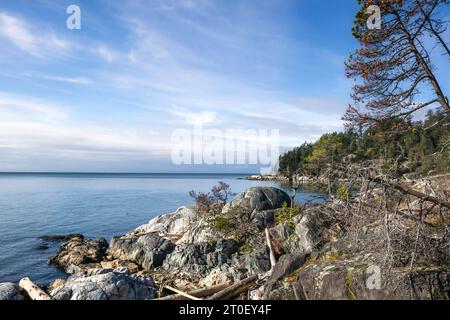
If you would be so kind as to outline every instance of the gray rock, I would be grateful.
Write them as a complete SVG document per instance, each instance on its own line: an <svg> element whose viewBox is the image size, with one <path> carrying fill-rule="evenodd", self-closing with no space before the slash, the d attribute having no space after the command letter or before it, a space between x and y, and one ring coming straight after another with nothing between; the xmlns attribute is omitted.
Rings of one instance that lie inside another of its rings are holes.
<svg viewBox="0 0 450 320"><path fill-rule="evenodd" d="M23 300L24 298L20 293L19 289L17 285L13 283L0 283L0 301L7 300Z"/></svg>
<svg viewBox="0 0 450 320"><path fill-rule="evenodd" d="M232 263L232 267L236 269L251 275L258 274L263 274L267 272L271 269L271 265L270 261L269 250L263 243L262 245L252 248L252 251L248 253L239 255L234 255Z"/></svg>
<svg viewBox="0 0 450 320"><path fill-rule="evenodd" d="M152 278L141 276L137 277L131 276L126 272L118 270L84 277L71 277L62 285L50 292L51 296L56 300L143 300L154 299L156 293L155 284Z"/></svg>
<svg viewBox="0 0 450 320"><path fill-rule="evenodd" d="M213 229L207 219L203 217L199 217L198 219L192 221L188 229L176 243L177 245L184 244L190 244L207 242L214 241L218 239L222 238L219 232Z"/></svg>
<svg viewBox="0 0 450 320"><path fill-rule="evenodd" d="M298 274L295 287L304 299L313 300L432 300L450 299L450 271L446 268L437 268L419 269L410 274L404 269L398 269L391 273L387 273L380 267L380 287L368 285L369 278L375 274L367 268L374 265L370 254L362 254L351 257L342 257L326 261L309 262Z"/></svg>
<svg viewBox="0 0 450 320"><path fill-rule="evenodd" d="M306 255L310 254L322 244L325 233L326 223L321 214L320 210L315 209L308 211L304 214L294 218L293 221L295 225L294 235L291 234L292 230L285 226L284 235L287 236L283 244L283 248L285 252L300 255Z"/></svg>
<svg viewBox="0 0 450 320"><path fill-rule="evenodd" d="M187 244L207 242L212 241L220 237L218 233L211 228L204 217L198 215L196 211L195 207L186 206L180 208L175 212L159 216L153 219L148 223L139 227L128 233L128 236L138 236L149 233L178 235L179 237L175 244Z"/></svg>
<svg viewBox="0 0 450 320"><path fill-rule="evenodd" d="M171 242L155 234L150 234L140 235L142 236L117 237L113 238L109 250L109 254L113 256L115 259L126 260L134 262L140 266L145 270L151 270L162 265L166 256L174 250L175 245Z"/></svg>
<svg viewBox="0 0 450 320"><path fill-rule="evenodd" d="M238 251L239 247L236 241L232 240L220 240L216 242L210 243L186 244L177 246L173 253L167 256L166 260L164 261L163 268L166 271L171 271L175 272L180 271L187 273L197 274L203 276L208 275L215 267L231 263L232 255Z"/></svg>
<svg viewBox="0 0 450 320"><path fill-rule="evenodd" d="M53 257L49 259L49 264L55 264L67 269L70 265L80 266L95 263L99 263L105 256L108 246L108 242L103 238L99 238L94 240L84 239L84 237L79 237L77 236L72 238L61 246L58 253Z"/></svg>
<svg viewBox="0 0 450 320"><path fill-rule="evenodd" d="M273 226L275 222L275 214L276 210L266 210L259 212L255 213L253 220L259 231L261 231L265 229L266 228Z"/></svg>
<svg viewBox="0 0 450 320"><path fill-rule="evenodd" d="M224 211L231 210L229 209L237 208L245 214L249 215L253 220L254 214L261 211L270 210L281 208L284 202L289 206L291 203L291 199L287 193L279 189L271 187L257 187L248 189L240 194L234 199L226 207L225 205Z"/></svg>
<svg viewBox="0 0 450 320"><path fill-rule="evenodd" d="M306 257L304 255L298 256L300 255L282 255L276 264L272 272L266 282L264 293L264 300L269 300L270 296L273 286L281 279L290 274L303 265Z"/></svg>
<svg viewBox="0 0 450 320"><path fill-rule="evenodd" d="M194 207L189 207L185 206L178 209L174 212L158 216L153 219L148 223L141 226L132 231L127 235L138 235L150 233L160 233L181 234L185 233L189 229L192 222L197 219L197 214Z"/></svg>

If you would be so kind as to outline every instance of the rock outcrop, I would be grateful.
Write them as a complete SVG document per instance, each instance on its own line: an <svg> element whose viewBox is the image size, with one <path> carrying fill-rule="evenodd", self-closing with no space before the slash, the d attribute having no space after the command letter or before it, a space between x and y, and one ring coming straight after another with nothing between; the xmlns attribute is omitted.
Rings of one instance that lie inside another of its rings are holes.
<svg viewBox="0 0 450 320"><path fill-rule="evenodd" d="M112 271L110 270L99 270L97 275L94 271L92 276L75 276L71 277L63 284L51 291L52 298L56 300L145 300L154 299L156 294L155 284L152 278L145 276L131 276L127 271L119 270Z"/></svg>
<svg viewBox="0 0 450 320"><path fill-rule="evenodd" d="M180 208L174 212L158 216L153 219L147 223L131 231L128 235L138 235L150 233L183 234L189 230L191 223L197 219L197 215L196 211L194 207L185 206Z"/></svg>
<svg viewBox="0 0 450 320"><path fill-rule="evenodd" d="M267 210L272 210L281 208L284 202L290 207L291 201L289 195L285 192L279 189L271 187L256 187L248 189L239 195L235 198L228 204L227 204L223 210L225 211L238 208L242 213L247 214L254 218L256 217L256 213Z"/></svg>
<svg viewBox="0 0 450 320"><path fill-rule="evenodd" d="M450 270L437 268L417 269L411 276L399 271L395 276L386 274L380 269L379 279L373 268L371 254L362 254L352 257L338 257L334 259L327 259L310 262L301 269L295 282L295 288L304 299L313 300L433 300L450 299ZM375 281L380 281L378 285Z"/></svg>
<svg viewBox="0 0 450 320"><path fill-rule="evenodd" d="M239 249L237 242L233 240L218 240L220 241L209 243L203 243L179 245L175 249L166 259L163 264L163 269L169 272L178 272L189 273L200 276L207 276L215 267L231 263L232 257Z"/></svg>
<svg viewBox="0 0 450 320"><path fill-rule="evenodd" d="M112 257L116 259L135 262L138 265L145 270L151 270L161 266L166 256L174 250L175 246L172 242L155 234L150 233L145 235L135 236L117 237L113 238L108 252Z"/></svg>
<svg viewBox="0 0 450 320"><path fill-rule="evenodd" d="M345 212L345 202L334 200L326 205L307 208L294 217L288 216L282 224L277 214L284 203L290 205L290 198L284 191L274 188L251 188L237 196L215 216L198 214L194 207L183 207L172 213L160 216L120 237L114 237L109 247L105 239L89 240L80 235L72 235L50 262L62 266L70 276L67 280L57 280L48 287L51 296L58 300L78 300L153 299L156 293L155 284L150 275L165 282L169 281L180 288L212 287L219 284L230 283L256 274L259 278L249 295L253 299L306 299L310 300L333 299L450 299L450 271L446 265L430 264L434 267L415 268L411 274L399 267L385 275L380 268L380 288L374 287L372 278L380 252L359 243L355 244L352 237L340 220L330 218L336 212ZM0 284L0 299L21 298L18 288L11 284ZM364 225L363 235L359 240L369 239L383 230L376 224ZM277 264L272 268L266 237L265 228L269 231L270 244ZM232 228L221 228L214 224L218 217L224 218L227 223L231 220ZM232 230L239 227L248 228L249 232L232 234ZM275 226L275 215L278 219Z"/></svg>
<svg viewBox="0 0 450 320"><path fill-rule="evenodd" d="M81 235L77 235L76 237L72 237L69 241L63 244L56 255L49 259L49 263L57 265L65 269L72 265L79 266L84 266L90 264L99 264L105 257L108 246L108 242L103 238L99 238L94 240L86 239Z"/></svg>
<svg viewBox="0 0 450 320"><path fill-rule="evenodd" d="M23 300L24 298L21 294L17 285L13 283L0 283L0 301L5 300Z"/></svg>

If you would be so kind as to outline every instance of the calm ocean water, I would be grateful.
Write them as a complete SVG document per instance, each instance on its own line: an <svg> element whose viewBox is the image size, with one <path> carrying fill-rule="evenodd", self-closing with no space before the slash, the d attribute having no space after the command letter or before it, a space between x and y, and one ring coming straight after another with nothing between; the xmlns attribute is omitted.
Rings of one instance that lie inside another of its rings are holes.
<svg viewBox="0 0 450 320"><path fill-rule="evenodd" d="M213 174L203 175L173 174L0 174L0 282L11 281L16 282L26 275L37 283L46 284L57 278L65 276L56 268L47 265L47 259L55 253L61 243L53 243L46 251L38 248L44 243L37 238L44 235L80 233L88 237L105 237L109 241L113 236L123 234L136 227L147 222L157 215L174 211L179 207L194 202L188 195L189 190L207 191L219 181L224 181L231 185L234 192L240 192L247 188L260 185L284 188L277 183L248 181L240 179L246 176ZM310 200L317 195L312 193L300 193L297 197L298 201Z"/></svg>

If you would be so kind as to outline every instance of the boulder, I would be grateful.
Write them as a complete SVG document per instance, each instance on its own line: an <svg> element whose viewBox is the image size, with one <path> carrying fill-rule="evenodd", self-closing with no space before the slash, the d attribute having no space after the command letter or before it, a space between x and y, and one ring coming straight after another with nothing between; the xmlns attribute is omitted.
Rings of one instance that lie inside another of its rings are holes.
<svg viewBox="0 0 450 320"><path fill-rule="evenodd" d="M207 276L215 267L230 263L232 259L232 255L238 251L239 247L237 242L233 240L220 240L216 242L206 243L186 244L177 246L173 252L169 254L163 264L163 269L166 271L171 271L176 272L180 271L187 273L195 274L201 276Z"/></svg>
<svg viewBox="0 0 450 320"><path fill-rule="evenodd" d="M184 244L204 243L205 242L215 241L218 239L223 238L218 231L213 229L210 223L207 219L203 217L199 217L191 222L189 229L186 230L181 237L176 243L177 245Z"/></svg>
<svg viewBox="0 0 450 320"><path fill-rule="evenodd" d="M53 257L49 259L49 264L54 264L66 268L72 265L81 267L90 264L100 263L105 256L108 248L108 243L105 238L100 238L93 240L86 239L82 236L80 237L76 237L72 238L61 246L57 254Z"/></svg>
<svg viewBox="0 0 450 320"><path fill-rule="evenodd" d="M275 216L276 210L266 210L264 211L258 212L254 214L253 221L258 229L259 231L263 231L266 228L272 227L275 223Z"/></svg>
<svg viewBox="0 0 450 320"><path fill-rule="evenodd" d="M13 283L0 283L0 301L7 300L23 300L24 298L21 294L17 285Z"/></svg>
<svg viewBox="0 0 450 320"><path fill-rule="evenodd" d="M309 210L303 214L294 218L293 223L295 226L294 231L290 226L286 225L279 229L279 235L285 237L283 244L282 244L284 252L299 255L308 255L319 248L323 243L326 235L327 224L320 211L317 207Z"/></svg>
<svg viewBox="0 0 450 320"><path fill-rule="evenodd" d="M261 211L278 209L282 207L283 203L286 203L289 207L292 201L287 193L279 189L271 187L256 187L248 189L240 194L224 207L224 212L234 209L241 210L243 214L249 215L251 219L255 218L255 214Z"/></svg>
<svg viewBox="0 0 450 320"><path fill-rule="evenodd" d="M172 242L157 235L152 233L139 236L116 237L112 239L108 253L114 258L124 261L130 261L134 262L145 270L151 270L162 265L166 256L174 250L175 246Z"/></svg>
<svg viewBox="0 0 450 320"><path fill-rule="evenodd" d="M159 216L153 219L148 223L137 228L129 233L128 236L138 236L144 234L153 233L163 235L179 236L176 240L176 244L189 244L207 242L216 240L220 237L218 233L210 227L206 218L199 215L196 211L195 207L188 206L186 207L181 207L175 212Z"/></svg>
<svg viewBox="0 0 450 320"><path fill-rule="evenodd" d="M267 272L271 269L271 265L270 261L269 250L265 244L261 244L252 248L251 252L234 256L231 266L236 269L251 275L258 274L263 274Z"/></svg>
<svg viewBox="0 0 450 320"><path fill-rule="evenodd" d="M439 268L418 269L409 274L407 270L403 269L393 270L389 273L385 273L383 269L379 268L379 287L374 280L376 275L373 268L375 267L371 254L362 254L351 257L337 257L333 259L329 258L325 260L311 261L301 268L294 287L301 295L303 299L314 300L411 300L450 299L450 271L447 267Z"/></svg>
<svg viewBox="0 0 450 320"><path fill-rule="evenodd" d="M50 292L51 296L56 300L145 300L154 299L156 294L155 284L152 278L144 276L131 276L127 271L119 270L114 270L88 276L70 277L66 282Z"/></svg>
<svg viewBox="0 0 450 320"><path fill-rule="evenodd" d="M190 207L186 206L178 209L175 212L162 215L156 217L146 224L143 225L130 232L128 235L137 235L151 233L183 234L189 229L191 224L197 217L195 207Z"/></svg>

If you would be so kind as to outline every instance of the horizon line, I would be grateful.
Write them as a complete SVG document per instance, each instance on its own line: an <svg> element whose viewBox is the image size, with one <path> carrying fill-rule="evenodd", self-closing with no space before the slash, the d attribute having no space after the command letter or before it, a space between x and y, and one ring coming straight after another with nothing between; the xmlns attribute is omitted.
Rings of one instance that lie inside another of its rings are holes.
<svg viewBox="0 0 450 320"><path fill-rule="evenodd" d="M232 173L220 172L196 172L192 173L188 172L92 172L88 171L84 172L59 171L58 171L0 171L0 174L118 174L116 175L123 174L139 174L141 175L146 174L151 175L149 174L166 175L186 175L190 174L195 175L195 174L202 175L214 174L219 175L259 175L259 173L236 173L230 172Z"/></svg>

